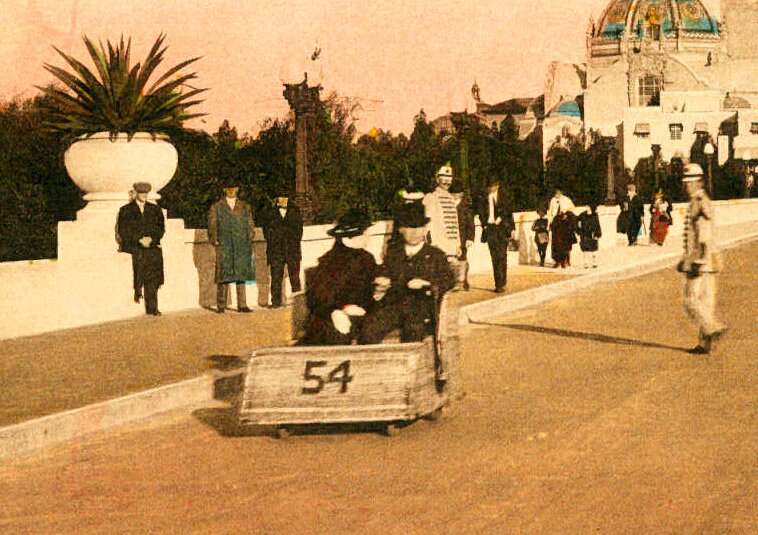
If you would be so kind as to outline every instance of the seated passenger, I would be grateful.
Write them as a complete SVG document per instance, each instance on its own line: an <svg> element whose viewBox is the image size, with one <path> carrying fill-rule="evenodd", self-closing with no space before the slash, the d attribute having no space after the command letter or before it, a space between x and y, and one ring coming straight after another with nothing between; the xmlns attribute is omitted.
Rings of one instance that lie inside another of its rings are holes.
<svg viewBox="0 0 758 535"><path fill-rule="evenodd" d="M423 204L415 203L403 205L399 208L395 222L403 241L388 247L383 266L383 276L377 278L374 298L377 302L365 319L359 338L361 344L380 343L387 334L396 328L401 328L401 342L414 342L423 340L434 328L435 308L443 294L455 286L455 278L444 252L425 242L426 226L430 219L425 216Z"/></svg>
<svg viewBox="0 0 758 535"><path fill-rule="evenodd" d="M369 238L364 232L372 225L367 213L359 210L351 210L339 218L337 225L327 233L336 238L334 246L320 258L312 274L311 281L306 289L306 299L309 311L309 316L306 326L306 333L298 345L350 345L357 336L358 329L368 306L373 303L373 281L378 273L378 267L373 255L365 250Z"/></svg>

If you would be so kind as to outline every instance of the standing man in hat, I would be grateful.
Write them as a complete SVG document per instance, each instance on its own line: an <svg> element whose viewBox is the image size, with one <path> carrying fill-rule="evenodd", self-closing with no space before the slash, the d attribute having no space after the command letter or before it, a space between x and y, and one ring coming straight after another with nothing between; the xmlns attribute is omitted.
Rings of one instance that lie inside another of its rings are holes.
<svg viewBox="0 0 758 535"><path fill-rule="evenodd" d="M402 329L401 342L421 341L434 330L435 307L439 306L440 298L455 285L455 279L444 252L425 241L429 219L425 215L423 206L417 202L400 206L395 223L404 242L388 247L383 266L383 275L376 278L374 294L375 306L365 319L359 338L362 344L379 344L387 334L396 328Z"/></svg>
<svg viewBox="0 0 758 535"><path fill-rule="evenodd" d="M642 221L644 214L644 206L640 197L637 193L635 184L631 183L627 185L627 193L621 202L621 213L626 214L619 217L625 217L628 222L627 230L626 232L629 246L637 245L638 234L642 225Z"/></svg>
<svg viewBox="0 0 758 535"><path fill-rule="evenodd" d="M228 180L224 186L224 197L211 206L208 216L208 236L216 251L216 263L215 278L217 285L217 313L224 313L227 305L227 289L229 283L236 283L237 305L238 311L244 313L251 312L246 302L246 281L255 279L252 263L252 243L254 239L255 226L250 205L238 198L239 184L233 180Z"/></svg>
<svg viewBox="0 0 758 535"><path fill-rule="evenodd" d="M704 189L703 171L699 164L691 163L685 166L682 179L690 199L684 223L683 246L683 255L676 269L685 275L683 301L686 312L699 328L699 344L687 352L694 354L708 354L711 350L713 341L718 339L728 328L715 317L716 286L715 275L720 269L713 237L714 215L711 201Z"/></svg>
<svg viewBox="0 0 758 535"><path fill-rule="evenodd" d="M134 301L138 303L144 294L146 313L150 315L159 316L157 296L158 288L164 283L163 260L160 242L165 232L165 222L162 210L157 204L146 201L152 186L144 181L133 184L135 199L120 208L117 223L120 247L123 251L132 255Z"/></svg>
<svg viewBox="0 0 758 535"><path fill-rule="evenodd" d="M507 251L509 239L515 227L513 215L507 204L499 179L493 177L490 181L488 190L479 204L479 215L483 230L481 240L487 243L490 250L496 293L504 293L507 282Z"/></svg>
<svg viewBox="0 0 758 535"><path fill-rule="evenodd" d="M340 217L336 226L326 232L335 238L334 246L319 259L307 282L306 295L309 313L305 336L300 341L300 345L350 345L357 337L362 319L373 302L373 282L378 273L378 268L374 256L365 249L368 244L368 237L365 233L372 223L365 210L352 209Z"/></svg>
<svg viewBox="0 0 758 535"><path fill-rule="evenodd" d="M282 287L285 265L289 276L292 292L301 292L300 272L301 254L301 243L304 223L299 208L284 195L277 198L264 224L264 234L267 244L267 260L270 266L271 282L271 303L274 308L282 306Z"/></svg>
<svg viewBox="0 0 758 535"><path fill-rule="evenodd" d="M429 228L430 242L445 253L449 261L455 262L460 254L460 235L456 200L450 192L453 179L452 167L447 164L440 167L436 174L437 187L434 191L425 195L423 201L426 217L430 219Z"/></svg>

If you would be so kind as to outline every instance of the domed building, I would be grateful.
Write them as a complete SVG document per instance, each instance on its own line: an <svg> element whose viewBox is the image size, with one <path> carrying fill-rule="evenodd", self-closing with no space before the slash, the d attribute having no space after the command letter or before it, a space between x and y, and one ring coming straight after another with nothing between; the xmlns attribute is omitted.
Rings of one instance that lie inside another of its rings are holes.
<svg viewBox="0 0 758 535"><path fill-rule="evenodd" d="M701 0L611 0L596 23L591 20L587 33L586 65L551 65L546 83L543 131L545 154L557 140L581 130L615 138L625 167L633 170L639 159L650 157L654 144L661 147L660 155L663 160L679 157L687 161L697 140L710 142L716 147L721 164L730 157L739 157L746 147L755 146L758 155L758 122L758 3L753 0L723 0L721 21L716 20Z"/></svg>

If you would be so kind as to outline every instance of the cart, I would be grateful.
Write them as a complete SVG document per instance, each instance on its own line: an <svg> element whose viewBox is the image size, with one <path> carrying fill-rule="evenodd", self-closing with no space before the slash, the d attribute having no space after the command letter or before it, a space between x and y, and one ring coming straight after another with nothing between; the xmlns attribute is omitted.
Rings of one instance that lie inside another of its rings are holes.
<svg viewBox="0 0 758 535"><path fill-rule="evenodd" d="M380 423L385 433L390 436L405 423L421 418L436 420L450 400L455 384L459 354L458 324L455 312L445 295L437 315L436 335L415 343L386 343L371 345L329 346L293 346L261 349L253 352L249 360L239 410L239 425L270 426L277 437L284 438L295 425L373 422ZM303 312L304 296L296 296L293 308L293 335L297 333L307 314Z"/></svg>

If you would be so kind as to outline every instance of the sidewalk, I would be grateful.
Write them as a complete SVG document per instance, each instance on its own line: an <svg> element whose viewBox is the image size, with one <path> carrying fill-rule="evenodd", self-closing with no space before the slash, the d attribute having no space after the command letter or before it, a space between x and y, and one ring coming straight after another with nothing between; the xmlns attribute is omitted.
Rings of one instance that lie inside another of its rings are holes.
<svg viewBox="0 0 758 535"><path fill-rule="evenodd" d="M160 317L142 317L65 330L39 335L0 341L0 427L5 426L196 377L211 371L237 368L252 349L270 345L282 345L290 340L290 308L258 309L248 315L230 311L222 315L203 309L165 314ZM514 266L509 275L508 292L513 293L567 278L568 274L537 273L523 266ZM456 292L453 301L458 307L499 296L491 291L494 285L491 274L471 277L471 292Z"/></svg>

